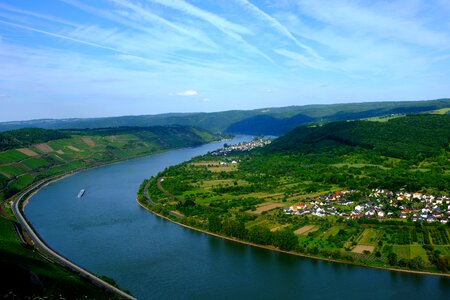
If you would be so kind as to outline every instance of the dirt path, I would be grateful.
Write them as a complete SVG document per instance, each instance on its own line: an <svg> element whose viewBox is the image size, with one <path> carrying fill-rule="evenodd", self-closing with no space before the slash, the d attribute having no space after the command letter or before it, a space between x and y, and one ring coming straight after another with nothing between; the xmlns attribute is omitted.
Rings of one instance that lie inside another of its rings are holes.
<svg viewBox="0 0 450 300"><path fill-rule="evenodd" d="M314 225L307 225L300 228L293 232L298 235L306 235L308 233L313 232L318 230L318 227Z"/></svg>
<svg viewBox="0 0 450 300"><path fill-rule="evenodd" d="M263 212L271 210L275 208L281 207L285 206L284 205L280 203L269 202L261 205L258 205L255 211L249 211L250 213L255 214L260 214Z"/></svg>

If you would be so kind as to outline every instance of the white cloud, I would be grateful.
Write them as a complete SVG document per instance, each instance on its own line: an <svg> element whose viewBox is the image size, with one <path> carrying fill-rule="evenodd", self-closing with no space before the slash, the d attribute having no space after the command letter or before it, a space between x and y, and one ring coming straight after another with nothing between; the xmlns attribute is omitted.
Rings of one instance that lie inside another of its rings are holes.
<svg viewBox="0 0 450 300"><path fill-rule="evenodd" d="M204 21L208 23L227 36L232 39L238 42L248 50L254 53L259 55L274 64L274 61L267 55L259 49L248 42L243 38L243 34L249 35L254 33L247 28L238 24L233 23L222 17L205 10L201 9L186 2L181 0L170 0L166 1L158 0L151 0L154 2L159 4L179 11ZM116 1L120 0L113 0Z"/></svg>
<svg viewBox="0 0 450 300"><path fill-rule="evenodd" d="M311 55L317 58L321 57L312 49L298 40L291 32L276 19L266 13L255 5L251 3L246 0L236 0L239 4L255 15L263 21L268 23L272 27L284 36L292 41L299 47L307 51Z"/></svg>
<svg viewBox="0 0 450 300"><path fill-rule="evenodd" d="M396 12L404 10L409 8L404 3L396 7L388 2L382 2L364 6L364 2L344 1L313 1L299 0L298 4L302 12L319 21L348 34L358 32L362 35L372 36L380 39L384 39L416 45L435 47L447 47L449 43L449 39L448 34L431 29L424 24L428 23L418 14L411 14L407 18Z"/></svg>
<svg viewBox="0 0 450 300"><path fill-rule="evenodd" d="M189 89L190 90L186 90L181 92L173 93L175 94L171 93L170 95L180 96L187 97L197 96L198 94L199 93L195 90Z"/></svg>

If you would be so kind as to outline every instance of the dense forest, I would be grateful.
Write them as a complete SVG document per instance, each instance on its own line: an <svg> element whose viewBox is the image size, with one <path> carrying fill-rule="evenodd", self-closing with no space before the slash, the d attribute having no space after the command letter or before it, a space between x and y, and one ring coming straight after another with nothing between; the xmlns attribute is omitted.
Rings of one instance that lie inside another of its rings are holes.
<svg viewBox="0 0 450 300"><path fill-rule="evenodd" d="M385 118L369 121L340 121L322 125L302 126L275 140L269 145L249 151L215 152L169 168L142 184L139 196L140 202L151 210L183 223L205 230L241 240L304 254L376 266L445 272L450 271L450 251L448 213L450 201L450 116L427 114Z"/></svg>
<svg viewBox="0 0 450 300"><path fill-rule="evenodd" d="M450 141L450 115L411 115L406 117L393 118L384 122L362 121L347 121L337 122L320 126L301 126L277 140L265 149L265 153L275 152L316 153L324 153L328 151L336 151L336 148L351 152L357 147L371 150L372 153L389 156L408 159L429 157L437 154L441 151L447 149Z"/></svg>

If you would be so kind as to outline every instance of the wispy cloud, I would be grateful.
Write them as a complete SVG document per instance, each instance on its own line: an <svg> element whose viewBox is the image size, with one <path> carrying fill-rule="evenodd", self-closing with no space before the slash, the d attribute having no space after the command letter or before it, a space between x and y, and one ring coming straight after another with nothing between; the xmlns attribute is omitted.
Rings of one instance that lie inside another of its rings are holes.
<svg viewBox="0 0 450 300"><path fill-rule="evenodd" d="M6 10L10 13L12 12L12 13L34 17L40 19L58 23L61 24L71 26L78 26L78 23L69 21L55 16L52 16L22 9L20 9L13 7L12 6L0 3L0 9ZM15 16L11 14L10 15L9 18L13 19Z"/></svg>
<svg viewBox="0 0 450 300"><path fill-rule="evenodd" d="M190 97L199 95L199 94L196 90L190 89L188 90L187 90L179 92L174 93L170 93L170 95L186 97Z"/></svg>
<svg viewBox="0 0 450 300"><path fill-rule="evenodd" d="M153 33L152 28L147 25L150 24L156 24L165 28L170 29L180 34L193 39L211 48L217 48L217 45L209 38L204 34L200 32L195 28L181 26L149 11L138 5L128 1L110 0L117 5L123 8L126 8L134 13L126 13L125 11L119 10L112 12L108 10L98 8L88 5L77 0L59 0L65 3L82 10L97 16L123 25L135 30L147 33Z"/></svg>
<svg viewBox="0 0 450 300"><path fill-rule="evenodd" d="M95 43L83 40L78 39L63 35L46 31L44 30L39 29L30 27L25 25L18 24L6 21L0 20L0 23L11 26L31 31L58 38L61 39L67 40L78 43L83 44L94 47L112 51L115 52L125 54L130 54L121 50L105 46Z"/></svg>
<svg viewBox="0 0 450 300"><path fill-rule="evenodd" d="M448 96L450 72L450 6L446 0L382 1L328 0L295 0L273 1L239 0L230 1L170 0L60 0L38 5L29 1L4 1L0 5L0 91L8 103L0 111L0 120L19 116L24 103L43 117L52 117L41 107L50 107L53 102L73 116L85 113L84 108L75 109L82 103L99 108L99 113L129 114L147 112L218 110L278 106L344 99L349 101L391 99L416 99Z"/></svg>
<svg viewBox="0 0 450 300"><path fill-rule="evenodd" d="M284 49L274 49L275 52L287 58L288 58L298 66L307 67L320 70L327 70L331 69L325 62L321 62L316 60L312 60L307 57L306 56L299 53Z"/></svg>
<svg viewBox="0 0 450 300"><path fill-rule="evenodd" d="M232 37L237 38L239 34L251 34L251 31L247 28L238 24L233 23L224 18L207 11L199 8L187 2L180 0L149 0L154 2L171 8L177 10L181 11L189 15L196 17L205 21L209 23L214 26L221 31Z"/></svg>
<svg viewBox="0 0 450 300"><path fill-rule="evenodd" d="M313 56L313 57L322 59L312 48L306 45L301 42L284 26L275 18L269 15L255 5L246 0L236 0L237 4L238 3L249 11L254 14L260 19L267 22L275 29L284 36L295 43L299 47L307 51L307 53Z"/></svg>
<svg viewBox="0 0 450 300"><path fill-rule="evenodd" d="M150 0L159 4L185 13L189 15L200 19L210 24L223 33L227 36L240 43L247 49L259 55L267 60L272 63L274 63L273 59L256 47L249 43L243 38L242 34L252 34L252 32L247 28L237 24L235 24L221 17L204 10L198 8L184 1L180 0L170 0L166 1L158 0Z"/></svg>
<svg viewBox="0 0 450 300"><path fill-rule="evenodd" d="M400 11L404 8L404 4L396 7L388 2L374 3L370 5L365 5L352 1L328 1L320 0L316 1L298 0L298 4L302 12L314 18L319 21L339 29L344 33L353 33L370 34L380 38L385 38L396 41L427 46L449 46L450 42L448 34L432 30L423 25L419 15L409 15L408 18L400 14L396 14L395 8Z"/></svg>

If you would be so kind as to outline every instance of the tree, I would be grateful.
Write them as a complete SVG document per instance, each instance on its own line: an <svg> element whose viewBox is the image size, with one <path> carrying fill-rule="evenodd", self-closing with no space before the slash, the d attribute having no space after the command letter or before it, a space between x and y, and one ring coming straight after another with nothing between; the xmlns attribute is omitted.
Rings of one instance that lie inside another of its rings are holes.
<svg viewBox="0 0 450 300"><path fill-rule="evenodd" d="M208 218L208 230L212 232L220 232L222 229L222 222L220 218L221 217L215 216L217 215L213 215Z"/></svg>
<svg viewBox="0 0 450 300"><path fill-rule="evenodd" d="M396 253L392 252L390 252L387 257L390 265L396 265L397 263L398 257Z"/></svg>
<svg viewBox="0 0 450 300"><path fill-rule="evenodd" d="M410 268L415 269L422 269L424 266L424 261L422 257L418 256L417 256L410 260L409 264Z"/></svg>
<svg viewBox="0 0 450 300"><path fill-rule="evenodd" d="M285 229L284 230L280 230L275 232L273 237L274 239L273 244L278 247L282 250L286 250L289 251L294 249L294 247L298 245L298 238L292 231Z"/></svg>
<svg viewBox="0 0 450 300"><path fill-rule="evenodd" d="M246 230L244 222L234 220L230 219L225 219L222 225L222 232L226 235L242 239L246 237L247 235L247 230Z"/></svg>
<svg viewBox="0 0 450 300"><path fill-rule="evenodd" d="M248 234L247 236L248 238L251 242L264 245L271 244L273 239L273 235L271 231L266 227L259 225L257 225L252 227L248 230Z"/></svg>

